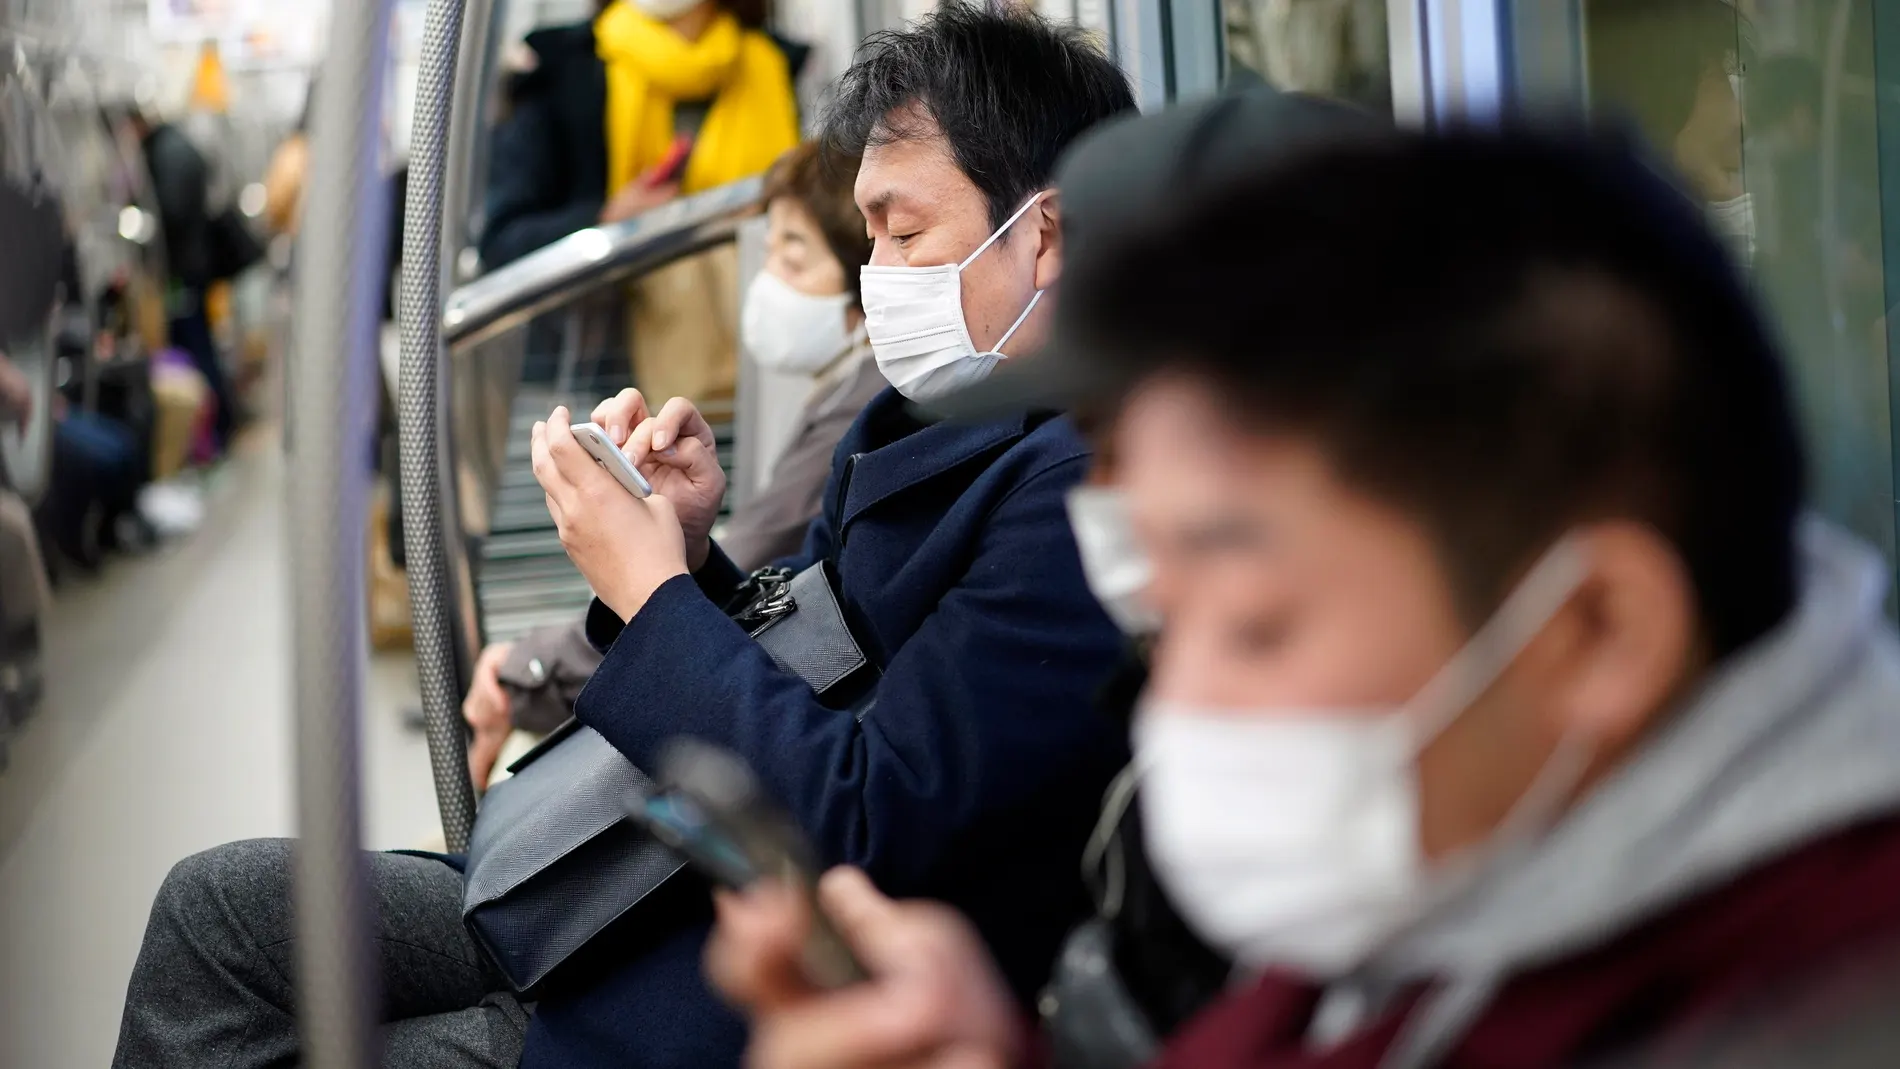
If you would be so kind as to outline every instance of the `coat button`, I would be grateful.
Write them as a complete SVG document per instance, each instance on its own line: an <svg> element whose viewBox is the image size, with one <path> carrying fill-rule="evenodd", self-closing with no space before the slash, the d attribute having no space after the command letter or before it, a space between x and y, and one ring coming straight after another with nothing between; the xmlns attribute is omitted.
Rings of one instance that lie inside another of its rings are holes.
<svg viewBox="0 0 1900 1069"><path fill-rule="evenodd" d="M528 663L527 668L532 681L537 685L544 682L546 678L546 671L545 666L539 658L534 658Z"/></svg>

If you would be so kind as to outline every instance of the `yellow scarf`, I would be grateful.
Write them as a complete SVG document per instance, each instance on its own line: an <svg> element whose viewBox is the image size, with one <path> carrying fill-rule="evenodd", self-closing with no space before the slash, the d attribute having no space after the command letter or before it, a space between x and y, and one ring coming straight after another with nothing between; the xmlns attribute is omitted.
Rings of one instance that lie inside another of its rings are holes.
<svg viewBox="0 0 1900 1069"><path fill-rule="evenodd" d="M721 12L698 41L690 41L627 1L603 11L595 25L598 54L606 65L607 89L608 196L661 161L675 138L673 109L676 101L713 101L691 152L682 181L682 192L693 193L760 173L800 139L795 103L785 56L763 33L744 29L730 13Z"/></svg>

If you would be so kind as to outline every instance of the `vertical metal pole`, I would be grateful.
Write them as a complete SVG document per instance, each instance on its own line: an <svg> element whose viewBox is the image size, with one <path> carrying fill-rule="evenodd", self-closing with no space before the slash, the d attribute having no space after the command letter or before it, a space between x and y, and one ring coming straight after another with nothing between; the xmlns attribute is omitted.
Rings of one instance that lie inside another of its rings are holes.
<svg viewBox="0 0 1900 1069"><path fill-rule="evenodd" d="M306 226L289 373L297 430L289 462L289 543L292 589L299 837L295 882L299 1024L307 1069L366 1069L379 1063L373 909L361 847L358 725L366 660L365 575L368 463L378 370L375 342L384 272L387 190L378 162L391 0L362 0L334 7L326 62L313 109L306 219L322 224Z"/></svg>
<svg viewBox="0 0 1900 1069"><path fill-rule="evenodd" d="M447 531L444 510L444 432L446 383L442 358L441 313L443 197L450 123L464 13L463 0L430 0L426 14L412 134L399 313L401 329L400 450L407 571L426 734L446 842L451 851L465 850L475 811L475 797L467 766L466 738L459 710L461 686L455 642L458 570L448 558L451 537L459 548L459 531Z"/></svg>

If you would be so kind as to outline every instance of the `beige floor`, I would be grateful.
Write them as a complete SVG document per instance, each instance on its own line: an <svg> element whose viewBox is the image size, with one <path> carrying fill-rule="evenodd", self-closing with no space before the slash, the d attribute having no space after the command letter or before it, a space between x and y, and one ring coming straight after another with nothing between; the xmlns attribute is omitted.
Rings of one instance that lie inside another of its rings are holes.
<svg viewBox="0 0 1900 1069"><path fill-rule="evenodd" d="M205 530L146 559L115 562L98 581L61 589L47 636L48 701L13 749L12 767L0 776L0 1067L7 1069L97 1069L109 1063L126 983L152 896L170 864L186 854L233 838L292 834L288 598L284 564L284 474L278 447L268 436L253 436L214 482ZM373 658L364 718L366 843L376 847L413 846L439 834L423 741L400 726L400 711L417 700L414 663L404 655Z"/></svg>

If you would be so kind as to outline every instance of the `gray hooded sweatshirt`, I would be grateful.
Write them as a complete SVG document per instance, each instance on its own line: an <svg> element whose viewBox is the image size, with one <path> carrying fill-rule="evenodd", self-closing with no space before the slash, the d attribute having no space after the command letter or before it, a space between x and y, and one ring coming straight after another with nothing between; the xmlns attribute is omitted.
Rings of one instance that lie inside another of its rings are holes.
<svg viewBox="0 0 1900 1069"><path fill-rule="evenodd" d="M1509 977L1575 955L1799 846L1869 818L1900 811L1900 640L1882 612L1889 568L1879 554L1834 526L1813 519L1803 524L1800 597L1795 611L1769 634L1720 664L1680 711L1536 841L1501 851L1469 887L1404 932L1355 975L1328 988L1315 1031L1330 1017L1348 1031L1389 993L1424 979L1432 985L1387 1056L1382 1069L1424 1069L1450 1051Z"/></svg>

